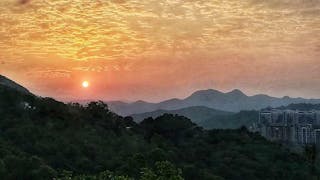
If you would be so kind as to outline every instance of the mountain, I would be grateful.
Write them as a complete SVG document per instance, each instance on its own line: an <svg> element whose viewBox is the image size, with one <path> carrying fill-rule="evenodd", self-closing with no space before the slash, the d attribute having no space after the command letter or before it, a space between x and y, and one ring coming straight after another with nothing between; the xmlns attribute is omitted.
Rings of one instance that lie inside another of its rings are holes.
<svg viewBox="0 0 320 180"><path fill-rule="evenodd" d="M140 114L136 114L130 115L136 122L140 122L145 119L149 117L153 117L154 118L158 117L164 114L175 114L187 117L187 118L191 119L194 123L199 124L202 122L212 118L217 118L221 116L226 116L234 114L235 113L217 110L203 106L194 106L196 107L181 108L183 109L173 110L158 110L150 112Z"/></svg>
<svg viewBox="0 0 320 180"><path fill-rule="evenodd" d="M157 110L156 105L156 104L143 101L139 101L132 103L128 103L120 101L111 101L106 103L108 104L108 105L111 110L116 113L121 115L126 116L137 113L151 112L152 111ZM157 108L160 109L162 108Z"/></svg>
<svg viewBox="0 0 320 180"><path fill-rule="evenodd" d="M4 76L0 75L0 86L14 89L22 93L27 94L32 94L28 91L30 90L28 90L22 86L9 79Z"/></svg>
<svg viewBox="0 0 320 180"><path fill-rule="evenodd" d="M273 107L286 106L290 104L297 103L304 103L315 104L320 103L320 99L315 99L293 98L286 96L282 98L272 97L267 95L261 94L256 95L252 96L248 96L241 91L237 89L230 92L225 93L211 89L206 90L202 90L195 92L188 97L184 99L171 99L158 103L151 103L143 101L139 101L132 103L125 103L120 101L114 102L108 102L110 109L119 114L125 116L133 114L138 114L160 110L176 110L189 107L202 106L218 110L230 112L239 112L242 110L257 110L268 107Z"/></svg>
<svg viewBox="0 0 320 180"><path fill-rule="evenodd" d="M236 129L245 126L248 128L254 128L253 125L257 124L259 115L258 116L258 111L241 111L236 113L217 110L203 106L192 107L184 108L176 110L158 110L150 112L130 115L134 120L136 122L140 122L149 117L156 118L165 114L175 114L183 116L188 118L194 123L206 129Z"/></svg>
<svg viewBox="0 0 320 180"><path fill-rule="evenodd" d="M299 104L291 104L287 106L283 106L276 108L279 109L285 110L287 109L294 110L307 111L318 110L319 112L320 108L320 104L313 104L301 103Z"/></svg>
<svg viewBox="0 0 320 180"><path fill-rule="evenodd" d="M173 179L177 180L212 179L239 180L237 179L253 180L288 179L292 180L309 179L316 179L320 174L319 160L314 161L310 156L314 152L307 149L306 155L294 153L283 146L268 141L256 133L249 132L246 128L231 130L205 130L192 123L190 119L177 115L165 114L156 118L148 118L139 123L134 122L131 117L122 117L110 111L103 102L92 102L85 106L78 104L65 104L50 98L43 98L23 93L19 89L0 85L0 177L4 180L18 180L22 179L41 180L120 179L124 180L141 179ZM199 113L206 112L214 112L206 110L202 107L194 107ZM21 102L28 103L28 106L22 106Z"/></svg>

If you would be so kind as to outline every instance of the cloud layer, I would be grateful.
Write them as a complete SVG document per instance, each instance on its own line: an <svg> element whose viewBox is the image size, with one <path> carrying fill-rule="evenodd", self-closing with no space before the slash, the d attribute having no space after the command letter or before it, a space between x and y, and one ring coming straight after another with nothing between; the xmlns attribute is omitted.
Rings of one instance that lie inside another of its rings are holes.
<svg viewBox="0 0 320 180"><path fill-rule="evenodd" d="M37 0L29 1L4 0L0 1L0 63L0 72L15 76L25 82L24 72L39 91L55 95L52 87L61 86L58 82L65 82L64 86L68 87L71 82L68 78L75 76L89 77L102 80L96 93L103 95L104 89L129 89L120 94L109 92L114 97L133 99L144 97L155 99L173 95L185 95L195 89L202 88L216 88L224 90L241 87L251 93L261 91L279 95L285 94L302 96L307 93L313 96L320 96L318 82L319 73L320 35L320 1L316 0L211 0L107 0ZM52 84L40 83L44 78L51 79ZM175 82L168 82L168 75L176 78ZM154 91L159 91L157 97L151 97ZM169 89L177 89L176 94ZM124 79L116 78L120 74ZM72 90L64 94L72 94ZM160 92L166 92L162 96Z"/></svg>

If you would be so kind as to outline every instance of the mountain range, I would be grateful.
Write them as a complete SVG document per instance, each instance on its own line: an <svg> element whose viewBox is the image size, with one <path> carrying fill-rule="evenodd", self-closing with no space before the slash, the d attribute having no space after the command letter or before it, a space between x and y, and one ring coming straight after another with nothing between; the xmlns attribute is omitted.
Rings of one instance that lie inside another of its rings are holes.
<svg viewBox="0 0 320 180"><path fill-rule="evenodd" d="M108 102L109 108L113 111L119 114L124 116L133 115L160 110L177 110L191 107L195 107L200 106L222 111L231 112L239 112L243 110L259 110L263 108L269 107L273 107L286 106L290 104L299 103L303 103L316 104L320 103L320 99L315 99L293 98L287 96L280 98L276 97L272 97L264 94L260 94L252 96L248 96L241 91L237 89L230 92L225 93L212 89L204 90L197 91L192 94L188 97L184 99L171 99L157 103L153 103L142 101L137 101L132 103L128 103L119 101Z"/></svg>
<svg viewBox="0 0 320 180"><path fill-rule="evenodd" d="M211 129L212 128L237 128L243 125L247 125L248 126L257 121L257 117L256 112L250 110L259 110L268 107L284 107L293 104L306 103L311 105L314 104L320 104L320 99L315 99L293 98L287 96L282 98L273 97L261 94L252 96L248 96L238 89L225 93L211 89L206 90L201 90L195 92L185 99L171 99L158 103L151 103L143 101L138 101L131 103L129 103L118 101L107 102L110 110L123 116L132 116L136 122L140 122L144 119L150 117L155 118L164 114L176 114L184 116L191 119L195 123L205 128ZM5 77L0 75L0 86L14 89L23 94L32 95L30 91L13 81ZM237 122L233 120L237 118Z"/></svg>
<svg viewBox="0 0 320 180"><path fill-rule="evenodd" d="M213 114L219 111L230 112L239 112L242 110L259 110L263 108L270 107L275 107L286 106L290 104L306 103L309 104L320 104L320 99L292 98L287 96L280 98L268 96L269 95L260 94L252 96L248 96L238 89L225 93L212 89L207 90L200 90L195 92L188 97L184 99L179 99L175 98L167 100L157 103L152 103L140 100L132 103L130 103L119 101L111 101L107 102L111 110L118 114L125 116L132 115L136 117L140 114L148 113L156 111L160 112L173 111L181 111L185 112L189 110L201 109L204 111L213 110ZM5 87L12 88L22 93L31 95L32 93L27 89L15 82L9 79L4 76L0 75L0 85ZM181 113L183 115L187 113Z"/></svg>
<svg viewBox="0 0 320 180"><path fill-rule="evenodd" d="M305 156L291 152L285 147L268 141L257 133L253 133L240 126L252 124L258 116L258 111L242 111L238 113L232 113L220 111L202 106L185 108L178 111L169 111L173 113L183 113L194 118L206 118L219 114L224 117L217 122L217 118L209 119L206 126L201 122L202 126L221 129L210 130L204 129L191 122L191 120L183 116L168 114L155 118L148 118L139 123L134 122L132 118L119 116L108 109L106 104L102 102L91 102L85 106L74 103L65 104L50 98L42 98L32 94L24 88L7 78L1 77L0 94L0 178L6 180L28 179L32 180L97 179L120 179L124 180L141 179L184 179L188 180L197 179L233 180L238 179L254 180L285 179L295 180L306 179L313 179L320 174L318 160L313 168L308 158L313 152L308 151ZM238 128L233 130L229 128Z"/></svg>
<svg viewBox="0 0 320 180"><path fill-rule="evenodd" d="M257 121L257 115L253 115L251 119L246 117L251 117L252 112L243 114L243 113L228 112L226 111L218 110L204 106L189 106L191 107L180 108L182 109L170 110L158 109L154 111L144 113L132 114L131 115L136 122L140 122L149 117L157 118L158 117L165 114L175 114L179 115L184 116L192 120L192 122L197 124L207 129L221 129L232 128L230 129L238 128L244 125L250 127L253 123ZM22 86L11 80L3 76L0 76L0 92L9 90L13 89L18 92L22 95L28 97L35 97L32 93ZM139 108L143 108L147 109L149 104L143 101L139 101L135 103L129 105L133 106L137 106ZM171 106L174 101L178 102L179 100L169 100L161 104ZM23 101L23 98L15 97L11 97L18 101ZM112 106L112 103L108 103L111 110ZM9 102L0 102L0 104L6 104ZM178 106L175 106L177 109L179 104L175 104Z"/></svg>
<svg viewBox="0 0 320 180"><path fill-rule="evenodd" d="M194 107L189 107L176 110L157 110L155 111L138 114L132 114L131 116L136 122L140 122L149 117L155 118L160 116L164 114L176 114L187 117L197 124L201 124L203 122L208 119L215 118L219 118L224 116L228 116L234 114L233 112L229 112L217 110L203 106L196 106Z"/></svg>

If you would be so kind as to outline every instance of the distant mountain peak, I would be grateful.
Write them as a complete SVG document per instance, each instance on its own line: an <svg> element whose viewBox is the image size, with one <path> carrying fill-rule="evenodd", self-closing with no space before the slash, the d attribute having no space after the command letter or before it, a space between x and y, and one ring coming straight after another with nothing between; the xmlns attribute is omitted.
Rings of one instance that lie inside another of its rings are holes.
<svg viewBox="0 0 320 180"><path fill-rule="evenodd" d="M235 90L230 91L230 93L244 93L242 91L238 89L233 89Z"/></svg>
<svg viewBox="0 0 320 180"><path fill-rule="evenodd" d="M218 94L223 94L223 93L217 90L212 89L208 89L206 90L199 90L193 93L191 96L201 95L205 95Z"/></svg>
<svg viewBox="0 0 320 180"><path fill-rule="evenodd" d="M144 104L149 102L147 102L142 100L138 100L138 101L133 102L133 104Z"/></svg>
<svg viewBox="0 0 320 180"><path fill-rule="evenodd" d="M11 88L22 93L29 94L31 94L29 90L28 90L22 86L11 80L4 76L0 75L0 86L4 86L8 88Z"/></svg>
<svg viewBox="0 0 320 180"><path fill-rule="evenodd" d="M242 91L238 89L235 89L227 93L228 94L239 96L248 96L242 92Z"/></svg>
<svg viewBox="0 0 320 180"><path fill-rule="evenodd" d="M190 99L198 98L203 99L207 99L229 97L238 98L247 97L249 97L240 90L239 89L235 89L229 92L225 93L222 92L217 90L212 89L208 89L206 90L201 90L194 92L190 97L189 95L189 99L192 98Z"/></svg>
<svg viewBox="0 0 320 180"><path fill-rule="evenodd" d="M209 89L205 90L201 90L197 92L201 92L214 93L221 93L223 92L213 89Z"/></svg>

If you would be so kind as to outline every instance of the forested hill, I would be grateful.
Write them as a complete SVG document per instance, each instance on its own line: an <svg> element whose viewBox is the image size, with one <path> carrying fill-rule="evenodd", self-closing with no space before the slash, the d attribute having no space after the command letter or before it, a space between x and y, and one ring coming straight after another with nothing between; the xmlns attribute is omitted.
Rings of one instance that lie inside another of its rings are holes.
<svg viewBox="0 0 320 180"><path fill-rule="evenodd" d="M19 92L24 94L28 94L31 95L31 93L27 89L13 81L9 79L4 76L0 75L0 85L3 87L7 87L13 89L14 89Z"/></svg>
<svg viewBox="0 0 320 180"><path fill-rule="evenodd" d="M212 180L267 179L312 179L319 175L318 166L313 167L310 160L301 155L292 153L279 145L268 142L258 134L250 133L244 128L233 130L213 130L207 131L200 128L185 117L166 114L155 119L151 118L146 119L139 124L135 123L130 117L121 117L108 110L107 105L101 102L93 102L84 107L78 104L64 104L53 99L36 97L16 90L9 87L0 85L0 178L6 180L22 180L71 179L83 180L110 179L174 180L185 179L190 180L197 179Z"/></svg>
<svg viewBox="0 0 320 180"><path fill-rule="evenodd" d="M287 106L282 106L276 109L287 109L294 110L307 111L316 110L320 110L320 104L315 104L303 103L300 103L296 104L291 104Z"/></svg>

